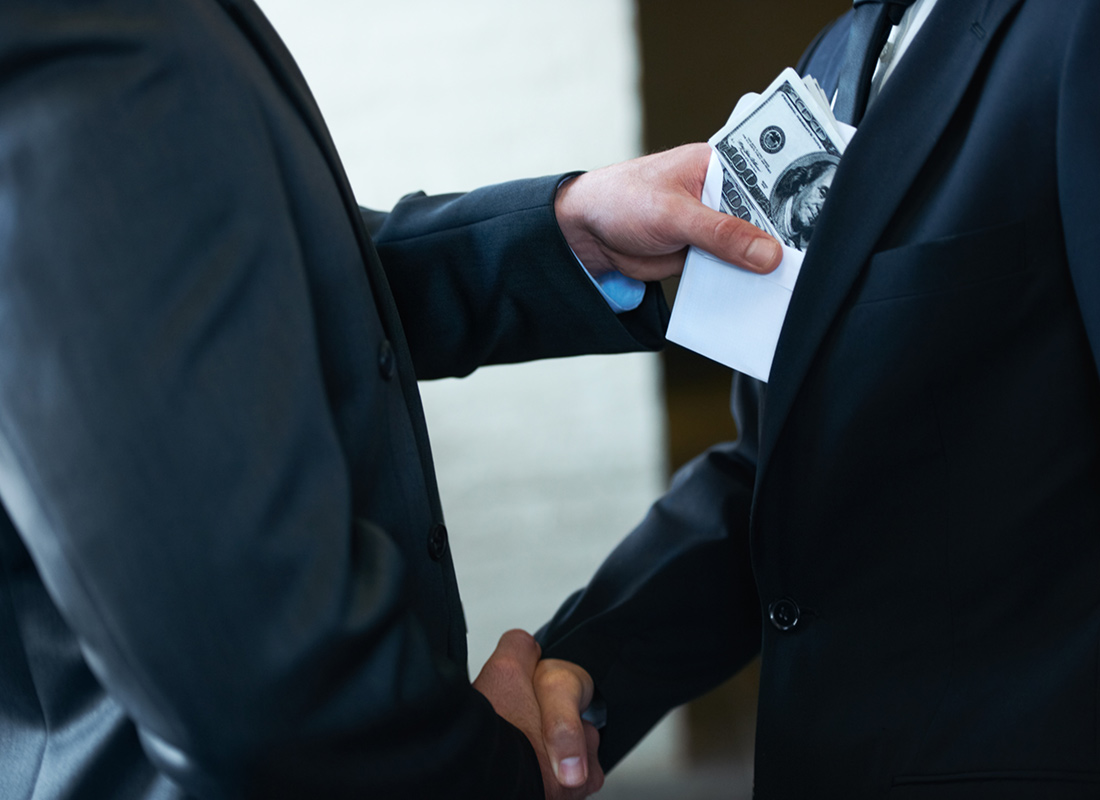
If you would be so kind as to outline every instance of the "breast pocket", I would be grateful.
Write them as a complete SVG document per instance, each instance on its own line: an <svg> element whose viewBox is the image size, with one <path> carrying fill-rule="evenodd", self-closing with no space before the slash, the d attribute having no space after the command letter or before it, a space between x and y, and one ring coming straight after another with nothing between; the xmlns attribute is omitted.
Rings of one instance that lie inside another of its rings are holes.
<svg viewBox="0 0 1100 800"><path fill-rule="evenodd" d="M1006 278L1028 271L1026 225L1021 220L883 251L873 257L857 288L856 303L867 303L948 292Z"/></svg>

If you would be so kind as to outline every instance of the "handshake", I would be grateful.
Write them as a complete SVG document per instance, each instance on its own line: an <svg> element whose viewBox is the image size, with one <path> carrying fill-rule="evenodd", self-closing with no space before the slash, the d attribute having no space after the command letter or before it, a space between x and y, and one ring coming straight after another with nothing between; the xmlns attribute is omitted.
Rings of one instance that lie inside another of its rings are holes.
<svg viewBox="0 0 1100 800"><path fill-rule="evenodd" d="M686 252L685 241L721 259L760 274L775 269L783 252L772 234L759 228L760 220L744 219L726 209L709 209L700 203L712 151L707 144L693 144L587 173L562 184L554 208L563 235L576 256L595 280L612 271L640 281L656 280L680 272ZM531 635L519 629L505 633L472 685L489 700L497 714L519 729L528 738L539 760L547 800L582 798L599 791L605 779L597 757L599 734L594 726L581 718L594 697L594 682L586 670L575 664L557 659L541 659L541 648Z"/></svg>
<svg viewBox="0 0 1100 800"><path fill-rule="evenodd" d="M600 736L592 724L580 718L593 699L594 683L586 670L570 662L552 659L540 660L541 648L534 638L523 630L513 630L505 633L472 685L488 698L496 712L526 735L539 758L547 800L582 798L599 791L605 779L596 756Z"/></svg>

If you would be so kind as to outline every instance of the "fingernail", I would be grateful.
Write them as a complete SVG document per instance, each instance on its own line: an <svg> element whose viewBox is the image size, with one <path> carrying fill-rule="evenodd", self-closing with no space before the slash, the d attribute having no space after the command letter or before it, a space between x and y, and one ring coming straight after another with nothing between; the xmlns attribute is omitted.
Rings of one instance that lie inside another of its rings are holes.
<svg viewBox="0 0 1100 800"><path fill-rule="evenodd" d="M748 264L759 269L768 269L776 265L781 256L781 247L774 239L760 237L753 240L746 250L745 258Z"/></svg>
<svg viewBox="0 0 1100 800"><path fill-rule="evenodd" d="M583 785L585 781L580 757L570 757L561 760L558 766L557 775L559 782L566 786L573 787Z"/></svg>

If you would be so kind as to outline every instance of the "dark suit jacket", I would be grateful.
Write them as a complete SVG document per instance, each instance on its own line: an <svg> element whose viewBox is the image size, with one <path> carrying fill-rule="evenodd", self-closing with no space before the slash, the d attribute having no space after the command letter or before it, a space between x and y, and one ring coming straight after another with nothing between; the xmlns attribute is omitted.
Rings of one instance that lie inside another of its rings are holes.
<svg viewBox="0 0 1100 800"><path fill-rule="evenodd" d="M0 611L0 798L347 797L542 797L541 780L531 746L468 685L464 626L415 380L466 373L484 363L658 346L666 312L654 288L638 311L615 317L572 258L553 217L554 177L450 197L409 196L388 216L358 209L320 116L292 61L251 0L28 0L0 4Z"/></svg>
<svg viewBox="0 0 1100 800"><path fill-rule="evenodd" d="M578 660L591 671L608 710L601 755L611 765L670 707L718 683L762 650L755 784L758 798L1094 798L1100 795L1100 231L1096 219L1100 164L1100 1L940 0L851 141L818 222L779 342L769 386L738 379L733 402L741 439L705 453L677 476L671 489L582 592L568 601L542 635L548 655ZM832 89L849 22L845 18L820 39L804 67Z"/></svg>

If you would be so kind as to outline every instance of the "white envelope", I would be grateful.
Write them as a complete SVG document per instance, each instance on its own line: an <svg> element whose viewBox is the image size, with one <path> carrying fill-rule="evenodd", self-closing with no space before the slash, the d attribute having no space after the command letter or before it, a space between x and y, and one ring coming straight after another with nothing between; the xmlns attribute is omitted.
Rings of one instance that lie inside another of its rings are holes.
<svg viewBox="0 0 1100 800"><path fill-rule="evenodd" d="M763 275L747 271L722 261L703 251L693 248L689 252L676 297L667 334L669 340L750 376L767 382L775 349L804 254L785 245L783 260L774 272ZM702 201L707 206L717 209L722 170L713 152Z"/></svg>

